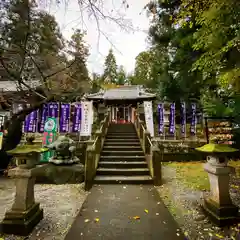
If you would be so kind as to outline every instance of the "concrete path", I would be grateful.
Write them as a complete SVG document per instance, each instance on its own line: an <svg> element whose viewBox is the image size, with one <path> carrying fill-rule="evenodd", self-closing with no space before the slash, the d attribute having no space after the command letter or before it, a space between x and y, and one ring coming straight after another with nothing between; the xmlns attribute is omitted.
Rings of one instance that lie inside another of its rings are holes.
<svg viewBox="0 0 240 240"><path fill-rule="evenodd" d="M80 212L76 218L65 239L66 240L78 240L82 239L87 240L101 239L106 240L121 240L125 239L138 240L181 240L185 239L175 221L163 203L154 187L150 185L119 185L97 185L92 188L91 192L84 203Z"/></svg>

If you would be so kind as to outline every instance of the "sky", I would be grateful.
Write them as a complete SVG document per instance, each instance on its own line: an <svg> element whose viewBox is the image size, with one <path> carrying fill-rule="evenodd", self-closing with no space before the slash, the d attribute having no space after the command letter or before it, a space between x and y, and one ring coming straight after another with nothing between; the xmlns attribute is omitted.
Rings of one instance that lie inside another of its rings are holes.
<svg viewBox="0 0 240 240"><path fill-rule="evenodd" d="M125 19L124 26L132 26L127 28L126 32L113 21L103 20L105 21L99 20L101 34L99 39L99 33L96 21L93 16L89 17L89 13L80 11L80 9L77 0L70 0L68 6L64 5L56 7L55 5L47 5L48 11L55 16L56 19L60 26L62 32L65 38L69 39L72 34L74 29L78 28L86 30L87 34L85 38L86 42L89 46L90 54L88 61L88 68L90 72L102 73L104 68L104 60L110 48L113 49L118 65L123 65L128 74L134 70L135 62L135 57L141 52L147 49L147 44L146 39L149 26L149 20L146 14L143 10L144 5L149 1L147 0L128 0L129 8L127 9L122 6L122 0L103 0L104 4L104 8L103 13L116 19L123 18ZM118 23L123 23L119 19Z"/></svg>

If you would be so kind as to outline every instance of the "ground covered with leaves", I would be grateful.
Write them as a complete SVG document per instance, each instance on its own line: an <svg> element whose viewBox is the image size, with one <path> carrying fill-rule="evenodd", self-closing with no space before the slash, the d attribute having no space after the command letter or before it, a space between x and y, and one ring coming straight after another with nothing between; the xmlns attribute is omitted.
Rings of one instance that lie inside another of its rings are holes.
<svg viewBox="0 0 240 240"><path fill-rule="evenodd" d="M202 162L197 162L179 163L171 162L163 165L163 174L164 184L160 187L157 188L165 204L172 214L184 232L185 236L190 240L198 240L202 239L207 240L223 239L240 240L240 225L234 225L229 228L219 228L213 225L203 214L201 210L200 205L204 195L209 195L209 185L207 173L203 169ZM240 181L239 172L240 161L236 162L230 162L230 165L236 168L236 173L231 175L230 192L233 203L240 207Z"/></svg>
<svg viewBox="0 0 240 240"><path fill-rule="evenodd" d="M63 240L81 207L88 193L84 191L82 184L70 184L60 185L37 184L35 187L35 198L37 202L39 202L41 206L44 210L44 218L37 226L33 231L29 237L5 236L0 235L0 239L9 240L50 240ZM14 180L5 178L0 178L0 222L3 218L6 210L11 208L14 199L15 191Z"/></svg>

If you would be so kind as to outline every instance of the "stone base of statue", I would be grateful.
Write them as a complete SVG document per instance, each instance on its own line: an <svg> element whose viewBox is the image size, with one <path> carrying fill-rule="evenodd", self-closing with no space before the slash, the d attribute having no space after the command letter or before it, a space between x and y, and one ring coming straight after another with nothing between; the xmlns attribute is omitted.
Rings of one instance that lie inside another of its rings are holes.
<svg viewBox="0 0 240 240"><path fill-rule="evenodd" d="M17 167L9 171L9 176L16 178L16 189L15 200L11 209L11 210L7 211L3 220L1 223L0 232L7 234L11 234L25 236L29 235L32 231L35 226L43 219L43 210L39 208L39 203L35 203L34 194L35 175L39 168L28 169L24 169Z"/></svg>
<svg viewBox="0 0 240 240"><path fill-rule="evenodd" d="M51 157L53 158L49 159L49 163L51 163L57 165L70 165L75 164L80 162L79 158L75 156L71 158L68 157L70 156L65 156L67 157Z"/></svg>
<svg viewBox="0 0 240 240"><path fill-rule="evenodd" d="M206 199L204 199L202 206L202 208L204 212L209 218L210 220L218 226L221 227L231 225L240 221L240 218L238 214L238 207L232 204L219 206L217 203L210 198Z"/></svg>
<svg viewBox="0 0 240 240"><path fill-rule="evenodd" d="M204 211L215 224L221 227L224 226L229 225L240 220L238 213L238 208L234 205L232 203L229 192L229 175L231 171L229 167L227 167L225 163L221 165L222 164L216 164L209 162L204 165L204 170L208 173L210 184L211 190L210 197L204 199L202 206Z"/></svg>
<svg viewBox="0 0 240 240"><path fill-rule="evenodd" d="M80 164L65 165L67 164L62 165L58 165L50 163L51 164L47 164L47 167L40 172L36 178L36 183L47 184L78 184L83 182L84 180L84 165L79 163Z"/></svg>

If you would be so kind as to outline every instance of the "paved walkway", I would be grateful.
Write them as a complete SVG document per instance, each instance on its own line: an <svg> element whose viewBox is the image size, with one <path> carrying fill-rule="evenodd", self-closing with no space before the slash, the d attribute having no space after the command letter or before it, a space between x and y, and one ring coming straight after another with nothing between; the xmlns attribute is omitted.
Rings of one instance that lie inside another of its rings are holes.
<svg viewBox="0 0 240 240"><path fill-rule="evenodd" d="M76 218L65 239L66 240L78 240L82 239L87 240L101 239L106 240L121 240L125 239L138 240L181 240L185 239L183 235L179 230L177 224L161 200L156 190L152 186L142 185L144 186L134 185L122 185L97 185L92 188L90 193L84 203L80 212ZM140 219L134 219L134 217L140 217Z"/></svg>

